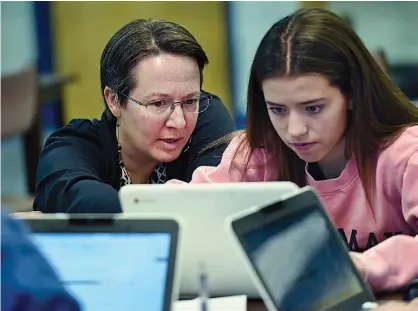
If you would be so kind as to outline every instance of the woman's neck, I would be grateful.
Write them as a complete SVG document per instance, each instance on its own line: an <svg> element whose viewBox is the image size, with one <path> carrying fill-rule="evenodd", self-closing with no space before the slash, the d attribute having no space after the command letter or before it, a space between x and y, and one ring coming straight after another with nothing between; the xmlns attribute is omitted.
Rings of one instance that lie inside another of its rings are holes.
<svg viewBox="0 0 418 311"><path fill-rule="evenodd" d="M131 144L125 143L120 139L119 144L121 147L120 155L121 159L130 178L133 184L143 184L147 183L151 175L158 162L148 156L145 156L143 152L135 150L132 148L130 148Z"/></svg>

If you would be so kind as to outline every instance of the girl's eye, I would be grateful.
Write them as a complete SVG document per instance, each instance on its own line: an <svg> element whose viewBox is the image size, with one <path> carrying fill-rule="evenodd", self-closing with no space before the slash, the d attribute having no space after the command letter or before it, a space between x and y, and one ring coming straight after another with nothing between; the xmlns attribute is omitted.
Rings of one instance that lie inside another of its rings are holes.
<svg viewBox="0 0 418 311"><path fill-rule="evenodd" d="M318 105L314 105L316 106L310 106L306 107L306 111L309 113L313 114L317 114L317 113L321 112L322 108L322 106Z"/></svg>
<svg viewBox="0 0 418 311"><path fill-rule="evenodd" d="M270 109L274 114L278 114L281 115L286 113L286 108L282 107L271 107Z"/></svg>

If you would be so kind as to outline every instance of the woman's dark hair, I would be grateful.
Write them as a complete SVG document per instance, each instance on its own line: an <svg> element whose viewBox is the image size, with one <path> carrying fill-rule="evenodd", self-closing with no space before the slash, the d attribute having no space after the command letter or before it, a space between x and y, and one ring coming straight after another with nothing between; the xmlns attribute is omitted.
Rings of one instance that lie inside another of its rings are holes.
<svg viewBox="0 0 418 311"><path fill-rule="evenodd" d="M262 88L262 81L271 77L286 76L296 76L314 73L323 75L332 86L338 87L353 103L352 120L346 131L346 156L355 156L359 173L368 201L371 207L375 183L376 157L378 150L390 144L405 128L418 123L418 110L392 81L383 72L352 28L338 16L324 9L314 8L301 9L279 21L270 28L259 45L251 69L247 97L247 125L245 138L241 143L235 155L245 149L249 150L247 157L247 170L249 158L254 148L264 148L274 159L278 167L278 176L281 181L291 181L301 186L306 185L305 164L278 136L269 118Z"/></svg>
<svg viewBox="0 0 418 311"><path fill-rule="evenodd" d="M112 36L103 51L100 63L101 87L102 93L106 85L119 95L122 93L129 94L135 83L132 73L135 66L143 59L150 56L156 56L162 54L173 54L193 58L197 63L199 68L201 85L203 84L203 70L205 65L209 62L206 54L201 46L190 32L183 27L175 23L162 20L153 20L137 19L124 26ZM124 96L120 96L122 106L126 100Z"/></svg>

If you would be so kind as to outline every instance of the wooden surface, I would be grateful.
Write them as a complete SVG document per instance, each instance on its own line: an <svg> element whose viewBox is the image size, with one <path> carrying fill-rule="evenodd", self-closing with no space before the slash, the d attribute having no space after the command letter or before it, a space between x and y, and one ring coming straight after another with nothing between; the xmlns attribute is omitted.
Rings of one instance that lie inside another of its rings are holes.
<svg viewBox="0 0 418 311"><path fill-rule="evenodd" d="M33 205L34 197L30 196L25 197L13 196L8 196L2 195L1 198L2 210L4 210L8 213L13 213L28 212L33 211Z"/></svg>
<svg viewBox="0 0 418 311"><path fill-rule="evenodd" d="M267 311L267 309L264 304L261 300L249 299L248 298L247 305L247 310L250 311Z"/></svg>

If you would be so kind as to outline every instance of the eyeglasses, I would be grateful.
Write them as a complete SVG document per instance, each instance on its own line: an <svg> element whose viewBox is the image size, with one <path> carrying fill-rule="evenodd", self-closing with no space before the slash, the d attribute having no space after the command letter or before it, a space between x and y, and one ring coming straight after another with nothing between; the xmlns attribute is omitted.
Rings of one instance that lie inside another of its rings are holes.
<svg viewBox="0 0 418 311"><path fill-rule="evenodd" d="M132 98L124 93L119 93L122 95L137 104L145 107L150 113L162 115L167 114L171 114L174 110L177 104L181 107L184 113L191 114L197 114L206 111L208 107L210 102L213 98L212 96L206 93L202 94L198 97L189 98L182 101L174 101L170 99L163 99L153 100L144 104L139 101Z"/></svg>

